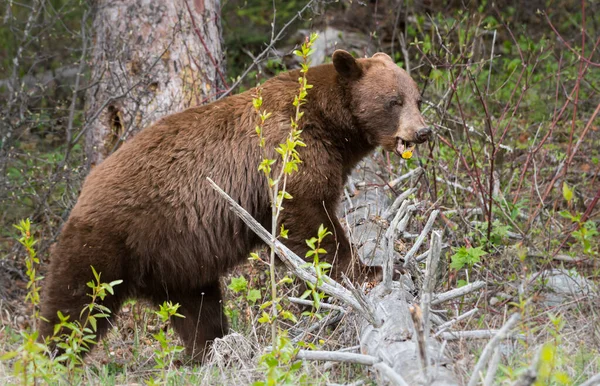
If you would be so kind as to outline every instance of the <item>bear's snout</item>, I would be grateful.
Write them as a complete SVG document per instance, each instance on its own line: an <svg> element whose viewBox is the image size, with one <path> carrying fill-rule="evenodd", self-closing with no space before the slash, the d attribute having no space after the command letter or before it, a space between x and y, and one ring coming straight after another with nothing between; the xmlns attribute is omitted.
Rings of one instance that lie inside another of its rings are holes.
<svg viewBox="0 0 600 386"><path fill-rule="evenodd" d="M432 133L432 129L430 127L426 127L417 131L415 138L417 143L422 143L430 139Z"/></svg>

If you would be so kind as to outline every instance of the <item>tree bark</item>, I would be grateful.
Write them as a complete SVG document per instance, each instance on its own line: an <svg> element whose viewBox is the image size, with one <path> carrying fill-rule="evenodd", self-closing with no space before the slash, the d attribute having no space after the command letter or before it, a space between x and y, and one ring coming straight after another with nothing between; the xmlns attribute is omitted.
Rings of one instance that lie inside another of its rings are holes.
<svg viewBox="0 0 600 386"><path fill-rule="evenodd" d="M97 0L93 29L95 34L90 66L92 70L91 85L86 92L86 135L85 148L88 159L88 166L93 167L113 152L126 140L143 128L165 115L214 100L226 85L223 74L224 60L221 45L220 0L172 0L168 1L150 0Z"/></svg>

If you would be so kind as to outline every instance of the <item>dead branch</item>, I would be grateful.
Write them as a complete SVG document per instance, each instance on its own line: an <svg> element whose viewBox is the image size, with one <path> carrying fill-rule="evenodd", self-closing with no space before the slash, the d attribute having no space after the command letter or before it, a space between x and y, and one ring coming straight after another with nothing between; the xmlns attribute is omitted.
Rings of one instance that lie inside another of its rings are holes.
<svg viewBox="0 0 600 386"><path fill-rule="evenodd" d="M443 339L449 341L455 340L470 339L488 339L492 338L498 334L500 330L494 329L489 330L478 330L462 331L442 332L440 336ZM503 338L510 339L514 339L516 338L523 339L526 337L522 334L509 334Z"/></svg>
<svg viewBox="0 0 600 386"><path fill-rule="evenodd" d="M434 210L430 215L427 222L422 231L419 235L413 246L407 253L404 257L404 267L407 267L412 257L418 250L425 239L425 238L429 233L438 214L439 214L439 210Z"/></svg>
<svg viewBox="0 0 600 386"><path fill-rule="evenodd" d="M488 343L484 349L473 371L473 373L467 386L474 386L478 383L480 376L480 372L481 372L493 353L494 349L498 346L501 340L505 339L510 331L514 326L520 319L520 313L514 313L504 325L492 339Z"/></svg>
<svg viewBox="0 0 600 386"><path fill-rule="evenodd" d="M318 280L313 266L306 266L305 261L303 260L278 240L273 238L271 234L263 227L243 208L238 204L211 179L207 177L207 179L211 185L230 205L235 214L268 245L274 248L277 254L288 267L301 279L316 285ZM359 314L364 316L371 320L377 320L376 315L369 314L369 310L363 308L360 304L354 297L351 292L336 282L325 277L322 284L317 287L331 296L343 301L355 309Z"/></svg>
<svg viewBox="0 0 600 386"><path fill-rule="evenodd" d="M461 315L438 326L438 331L435 335L435 337L439 336L440 335L446 330L454 325L454 324L471 316L478 312L479 311L478 307L464 313Z"/></svg>
<svg viewBox="0 0 600 386"><path fill-rule="evenodd" d="M334 304L332 304L321 302L320 304L320 308L329 309L335 310L344 313L347 311L344 308ZM314 303L311 301L294 297L290 297L286 298L291 302L294 303L307 306L313 306Z"/></svg>
<svg viewBox="0 0 600 386"><path fill-rule="evenodd" d="M580 385L581 386L591 386L598 385L600 382L600 373L593 376L585 382Z"/></svg>
<svg viewBox="0 0 600 386"><path fill-rule="evenodd" d="M478 290L486 286L486 283L482 281L477 281L472 283L471 283L462 287L445 292L434 296L434 297L431 303L433 306L438 305L445 302L465 295Z"/></svg>

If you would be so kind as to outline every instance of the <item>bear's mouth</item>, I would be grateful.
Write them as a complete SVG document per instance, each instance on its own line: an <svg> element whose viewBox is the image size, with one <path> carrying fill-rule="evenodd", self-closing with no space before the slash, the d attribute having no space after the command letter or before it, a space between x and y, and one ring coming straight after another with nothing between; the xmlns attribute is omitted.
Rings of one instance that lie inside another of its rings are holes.
<svg viewBox="0 0 600 386"><path fill-rule="evenodd" d="M401 156L407 151L412 151L416 145L417 144L407 141L403 140L399 138L398 137L397 144L395 149L395 153L399 156Z"/></svg>

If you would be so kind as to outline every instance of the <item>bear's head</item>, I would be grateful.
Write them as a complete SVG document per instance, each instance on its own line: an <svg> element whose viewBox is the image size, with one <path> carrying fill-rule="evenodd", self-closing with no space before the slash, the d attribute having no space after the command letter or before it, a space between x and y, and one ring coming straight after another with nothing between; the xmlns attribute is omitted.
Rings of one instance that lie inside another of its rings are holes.
<svg viewBox="0 0 600 386"><path fill-rule="evenodd" d="M400 155L415 144L425 142L430 138L432 131L426 124L420 112L421 95L415 81L385 53L376 53L372 58L360 59L353 58L348 52L341 50L336 50L333 55L333 64L342 82L347 85L346 89L349 94L351 111L353 112L355 122L366 135L369 142L374 146L380 145L386 150L395 152Z"/></svg>

